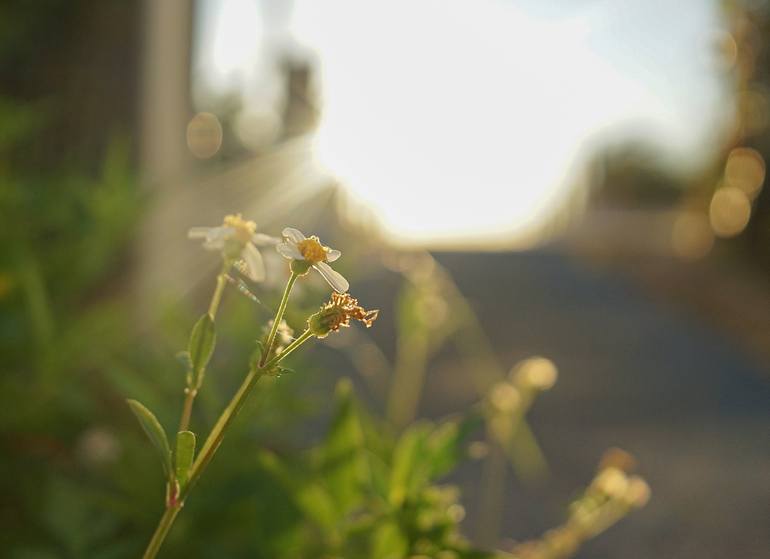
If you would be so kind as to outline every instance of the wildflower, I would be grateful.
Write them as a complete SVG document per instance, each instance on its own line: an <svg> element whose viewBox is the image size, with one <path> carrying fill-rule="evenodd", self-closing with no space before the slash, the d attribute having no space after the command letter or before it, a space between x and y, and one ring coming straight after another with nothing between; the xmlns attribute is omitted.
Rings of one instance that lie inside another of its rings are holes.
<svg viewBox="0 0 770 559"><path fill-rule="evenodd" d="M328 263L333 262L341 256L341 252L322 245L316 236L307 237L301 232L296 229L287 227L282 232L285 241L276 246L279 253L286 258L292 260L292 270L299 275L305 275L311 267L315 268L337 293L345 293L349 288L349 283L342 275L332 269Z"/></svg>
<svg viewBox="0 0 770 559"><path fill-rule="evenodd" d="M264 280L265 270L262 257L255 245L265 246L266 245L275 244L277 240L267 235L256 233L256 224L252 221L244 220L240 214L225 216L223 225L215 227L192 227L187 234L189 239L204 239L203 245L206 250L220 251L226 259L243 262L239 268L249 279L256 282Z"/></svg>
<svg viewBox="0 0 770 559"><path fill-rule="evenodd" d="M318 338L324 338L331 332L336 332L342 327L349 327L351 318L361 321L368 329L378 316L379 310L366 310L358 305L358 301L346 293L332 293L330 301L308 319L308 327L311 333Z"/></svg>

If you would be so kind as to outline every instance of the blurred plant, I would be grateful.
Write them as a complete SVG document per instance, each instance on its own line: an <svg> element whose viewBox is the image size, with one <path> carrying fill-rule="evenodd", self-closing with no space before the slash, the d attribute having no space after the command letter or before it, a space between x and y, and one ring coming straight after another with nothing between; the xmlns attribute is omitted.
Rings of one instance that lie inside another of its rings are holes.
<svg viewBox="0 0 770 559"><path fill-rule="evenodd" d="M113 141L97 169L87 172L74 165L42 168L15 156L36 142L51 114L42 106L0 97L0 211L4 217L0 233L0 351L3 357L3 373L0 377L0 453L9 458L0 464L0 520L4 527L0 543L9 556L47 556L44 550L55 541L60 554L83 555L93 542L109 537L120 523L115 515L104 515L88 534L77 525L91 521L91 505L98 482L91 482L87 491L75 472L79 464L96 473L113 466L123 450L114 430L102 426L108 399L104 397L103 378L96 373L104 363L111 362L125 333L124 307L113 295L116 287L105 288L106 278L119 286L127 275L120 266L125 260L127 242L142 205L132 175L128 150L123 141Z"/></svg>
<svg viewBox="0 0 770 559"><path fill-rule="evenodd" d="M612 449L605 454L597 474L588 487L579 498L572 503L568 520L561 526L549 531L539 540L524 543L516 547L512 553L522 559L559 559L572 556L583 542L601 533L621 519L632 509L644 506L650 498L650 488L641 477L629 474L634 462L630 455L618 449Z"/></svg>
<svg viewBox="0 0 770 559"><path fill-rule="evenodd" d="M405 278L397 306L398 332L396 359L387 407L389 421L399 429L414 420L430 358L449 342L457 348L466 370L470 371L477 395L491 403L485 416L487 422L483 477L480 492L484 505L477 518L477 539L486 545L496 541L501 520L507 460L511 463L520 479L527 483L542 481L547 475L547 463L538 443L528 424L525 415L535 396L535 386L526 383L527 375L552 376L551 385L557 378L554 364L544 358L533 358L519 365L510 372L509 381L476 314L447 271L427 252L396 257L392 264ZM516 400L511 405L495 408L505 394Z"/></svg>
<svg viewBox="0 0 770 559"><path fill-rule="evenodd" d="M264 449L257 452L256 470L272 479L293 516L287 534L264 533L265 540L280 539L281 545L266 540L258 543L271 550L271 557L365 557L375 559L421 558L566 557L583 541L599 533L646 499L645 484L640 478L628 478L616 465L605 467L573 507L569 522L537 541L506 552L476 550L461 534L460 523L464 515L457 488L436 483L468 455L469 437L478 428L485 427L489 437L506 453L516 453L512 442L537 394L555 384L557 371L550 361L535 357L515 367L506 380L499 380L466 414L436 423L411 420L395 435L391 421L379 421L366 413L354 398L351 384L345 379L338 384L334 416L324 441L307 453L283 455ZM237 216L227 216L221 227L191 229L190 237L205 239L205 247L221 252L223 265L207 312L194 324L183 360L188 369L181 423L173 447L156 416L136 400L127 401L160 456L166 482L165 510L143 557L155 558L190 492L212 460L226 434L260 379L279 376L286 371L283 361L311 338L324 338L357 319L369 328L379 312L366 310L342 288L348 281L318 264L338 259L340 253L322 245L316 237L308 238L295 229L285 228L282 243L256 237L256 225ZM290 273L276 313L251 357L244 381L215 423L197 455L196 436L189 428L192 407L216 344L215 319L223 291L230 283L251 294L242 282L231 277L235 268L251 278L263 276L255 271L257 242L272 244L290 260ZM283 319L295 281L313 269L317 269L335 291L321 309L307 317L305 330L295 338ZM416 305L420 317L436 317L421 305Z"/></svg>
<svg viewBox="0 0 770 559"><path fill-rule="evenodd" d="M247 373L240 387L215 423L196 456L196 435L188 429L195 398L202 386L205 371L216 345L215 317L231 270L235 267L255 282L264 278L262 259L254 244L271 244L271 238L257 235L255 223L241 219L241 215L227 215L222 226L207 228L197 227L190 230L189 238L204 238L204 248L220 252L223 263L208 310L193 326L186 353L181 354L187 366L184 406L173 452L164 429L151 411L136 400L127 401L159 455L166 479L166 509L143 556L148 559L156 556L189 493L215 455L231 423L237 416L262 376L278 376L286 370L279 364L312 337L322 338L350 324L351 319L358 320L370 328L379 311L366 311L347 292L348 282L326 264L339 258L340 252L321 245L317 237L307 238L296 229L287 228L283 230L284 242L275 244L279 252L291 260L290 274L277 311L270 324L268 333L250 359ZM280 345L286 336L277 337L296 280L308 274L311 267L319 271L336 291L328 302L317 312L308 317L305 331L286 345Z"/></svg>

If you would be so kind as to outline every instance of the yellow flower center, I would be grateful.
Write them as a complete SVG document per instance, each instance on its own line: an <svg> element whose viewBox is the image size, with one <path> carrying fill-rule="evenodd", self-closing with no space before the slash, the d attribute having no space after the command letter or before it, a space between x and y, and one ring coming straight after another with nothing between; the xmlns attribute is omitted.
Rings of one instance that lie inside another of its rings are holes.
<svg viewBox="0 0 770 559"><path fill-rule="evenodd" d="M314 263L325 261L327 257L327 249L321 245L317 237L313 236L297 243L297 247L305 260L309 262Z"/></svg>
<svg viewBox="0 0 770 559"><path fill-rule="evenodd" d="M224 226L234 228L234 238L243 243L250 242L256 230L256 222L244 220L240 214L228 215L224 218Z"/></svg>

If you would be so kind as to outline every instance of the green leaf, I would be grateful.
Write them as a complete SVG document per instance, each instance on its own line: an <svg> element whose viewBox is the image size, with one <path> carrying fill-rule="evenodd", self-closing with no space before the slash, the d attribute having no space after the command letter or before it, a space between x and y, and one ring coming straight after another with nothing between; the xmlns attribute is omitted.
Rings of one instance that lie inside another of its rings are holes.
<svg viewBox="0 0 770 559"><path fill-rule="evenodd" d="M164 471L168 479L173 479L173 471L170 446L165 431L156 417L152 412L139 402L128 398L127 402L136 416L148 437L159 453Z"/></svg>
<svg viewBox="0 0 770 559"><path fill-rule="evenodd" d="M371 556L374 559L399 559L407 556L408 552L408 541L405 534L401 530L397 523L391 519L385 519L376 528L373 538Z"/></svg>
<svg viewBox="0 0 770 559"><path fill-rule="evenodd" d="M193 371L196 377L196 384L199 385L203 372L211 357L215 346L216 338L215 327L214 322L209 314L205 313L196 323L192 330L188 346L188 351Z"/></svg>
<svg viewBox="0 0 770 559"><path fill-rule="evenodd" d="M363 487L367 480L367 459L364 444L364 437L357 404L354 397L351 382L347 379L343 379L337 384L336 395L336 408L329 432L323 445L319 450L320 460L318 472L323 479L326 487L337 506L340 518L352 511L363 499Z"/></svg>
<svg viewBox="0 0 770 559"><path fill-rule="evenodd" d="M393 453L390 482L389 501L393 506L401 506L407 496L427 483L429 476L427 471L430 458L426 456L426 439L432 427L429 422L417 422L408 428L399 439Z"/></svg>
<svg viewBox="0 0 770 559"><path fill-rule="evenodd" d="M471 433L483 426L483 418L474 414L470 414L459 420L451 420L437 426L427 441L430 458L430 479L435 479L449 473L455 468L460 460L466 456L464 446Z"/></svg>
<svg viewBox="0 0 770 559"><path fill-rule="evenodd" d="M260 451L258 455L260 466L273 476L293 498L297 505L308 518L315 522L330 534L336 530L338 518L334 501L325 488L314 479L311 474L303 469L301 464L285 462L272 452L266 451Z"/></svg>
<svg viewBox="0 0 770 559"><path fill-rule="evenodd" d="M176 353L175 357L180 364L187 370L192 369L192 364L189 352L186 350Z"/></svg>
<svg viewBox="0 0 770 559"><path fill-rule="evenodd" d="M196 441L196 437L194 433L190 431L181 431L177 433L176 445L175 464L176 478L182 487L187 483L189 472L193 462L195 451Z"/></svg>

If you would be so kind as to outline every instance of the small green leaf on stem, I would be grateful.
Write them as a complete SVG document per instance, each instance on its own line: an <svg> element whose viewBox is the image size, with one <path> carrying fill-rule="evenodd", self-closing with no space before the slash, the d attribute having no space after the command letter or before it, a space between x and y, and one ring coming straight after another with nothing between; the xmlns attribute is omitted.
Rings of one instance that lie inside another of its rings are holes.
<svg viewBox="0 0 770 559"><path fill-rule="evenodd" d="M194 433L190 431L181 431L177 434L176 445L175 464L176 478L182 487L187 483L190 469L192 465L194 458L196 442L196 437Z"/></svg>
<svg viewBox="0 0 770 559"><path fill-rule="evenodd" d="M192 369L192 364L189 352L186 350L178 352L175 356L179 363L187 370Z"/></svg>
<svg viewBox="0 0 770 559"><path fill-rule="evenodd" d="M177 353L176 356L177 361L183 366L186 374L186 385L190 388L193 384L193 369L191 360L189 352L186 350Z"/></svg>
<svg viewBox="0 0 770 559"><path fill-rule="evenodd" d="M214 322L207 312L197 321L192 330L189 342L188 350L192 366L192 370L196 379L196 389L200 382L202 373L212 356L216 340L216 336Z"/></svg>
<svg viewBox="0 0 770 559"><path fill-rule="evenodd" d="M148 437L159 453L164 471L169 480L173 479L173 471L170 448L166 433L154 414L146 407L136 400L128 399L127 402L140 423Z"/></svg>

